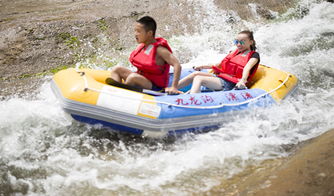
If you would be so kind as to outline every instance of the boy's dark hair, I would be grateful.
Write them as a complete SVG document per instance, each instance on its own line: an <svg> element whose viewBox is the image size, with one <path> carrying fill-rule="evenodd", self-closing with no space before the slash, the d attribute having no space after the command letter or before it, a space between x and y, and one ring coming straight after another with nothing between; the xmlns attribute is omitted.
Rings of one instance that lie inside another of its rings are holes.
<svg viewBox="0 0 334 196"><path fill-rule="evenodd" d="M149 16L145 16L136 21L137 22L143 25L145 30L148 32L148 31L152 31L153 33L153 37L155 37L155 35L157 27L156 21L151 17Z"/></svg>

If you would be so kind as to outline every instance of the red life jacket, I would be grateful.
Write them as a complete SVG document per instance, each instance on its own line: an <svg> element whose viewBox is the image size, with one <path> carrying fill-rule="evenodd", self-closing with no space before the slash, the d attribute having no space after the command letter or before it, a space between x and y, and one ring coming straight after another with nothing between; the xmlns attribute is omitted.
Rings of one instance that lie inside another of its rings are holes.
<svg viewBox="0 0 334 196"><path fill-rule="evenodd" d="M236 50L232 53L231 53L224 58L221 63L219 67L213 66L213 69L218 76L226 80L234 83L238 83L239 79L243 78L242 77L243 70L246 65L255 51L251 50L245 55L244 55L237 50ZM258 62L251 70L249 74L248 81L252 78L256 71L258 67Z"/></svg>
<svg viewBox="0 0 334 196"><path fill-rule="evenodd" d="M131 54L129 58L129 61L139 70L136 72L142 75L152 82L156 86L164 88L168 86L169 78L169 72L170 66L169 64L159 65L156 64L156 56L157 48L160 46L167 48L171 53L172 51L168 44L166 40L162 38L155 38L156 42L152 44L151 44L145 48L145 44L140 44Z"/></svg>

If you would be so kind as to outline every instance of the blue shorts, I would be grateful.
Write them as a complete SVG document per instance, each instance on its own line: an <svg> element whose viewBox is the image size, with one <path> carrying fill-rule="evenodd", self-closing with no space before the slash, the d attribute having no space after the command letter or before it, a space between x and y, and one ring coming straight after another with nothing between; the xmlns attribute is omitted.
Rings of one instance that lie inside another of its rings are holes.
<svg viewBox="0 0 334 196"><path fill-rule="evenodd" d="M232 82L225 80L219 77L214 74L213 73L213 77L215 77L219 79L221 83L222 89L223 91L227 91L232 90L235 86L236 84ZM207 87L203 86L202 86L201 90L204 91L213 91L213 90Z"/></svg>
<svg viewBox="0 0 334 196"><path fill-rule="evenodd" d="M162 87L159 87L157 86L153 83L152 82L152 86L151 90L156 91L161 91L165 88Z"/></svg>
<svg viewBox="0 0 334 196"><path fill-rule="evenodd" d="M220 79L222 86L224 91L228 91L233 89L234 88L236 84L232 82L225 80L219 77L216 77Z"/></svg>

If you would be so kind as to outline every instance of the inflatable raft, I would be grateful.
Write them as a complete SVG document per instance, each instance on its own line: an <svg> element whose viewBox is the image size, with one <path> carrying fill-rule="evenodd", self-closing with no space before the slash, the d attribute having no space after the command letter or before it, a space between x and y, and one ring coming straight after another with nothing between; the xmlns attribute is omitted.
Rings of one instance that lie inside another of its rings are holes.
<svg viewBox="0 0 334 196"><path fill-rule="evenodd" d="M292 74L273 68L262 65L260 65L254 77L249 85L249 89L240 90L205 92L194 94L166 95L157 93L153 96L151 91L137 92L109 85L105 83L106 78L110 76L110 71L86 69L77 69L71 68L60 71L54 75L51 86L63 109L72 116L75 120L91 124L99 124L116 130L133 134L154 137L161 137L172 134L176 134L195 131L201 131L220 126L221 121L227 113L227 112L246 109L253 106L257 106L264 107L279 102L295 89L299 80ZM181 78L193 72L193 69L182 69ZM172 81L173 74L171 73L171 77L170 81Z"/></svg>

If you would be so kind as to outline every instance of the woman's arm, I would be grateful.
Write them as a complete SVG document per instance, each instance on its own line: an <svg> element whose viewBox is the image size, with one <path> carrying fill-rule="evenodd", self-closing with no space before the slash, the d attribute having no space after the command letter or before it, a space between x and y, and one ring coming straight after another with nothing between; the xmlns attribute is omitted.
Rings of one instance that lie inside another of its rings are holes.
<svg viewBox="0 0 334 196"><path fill-rule="evenodd" d="M251 69L258 63L259 59L255 58L251 58L247 63L243 70L242 77L236 85L237 88L245 87L247 82L247 80L249 76Z"/></svg>
<svg viewBox="0 0 334 196"><path fill-rule="evenodd" d="M202 69L210 69L214 66L218 66L221 64L217 64L215 65L206 65L194 66L193 69L197 71L200 71Z"/></svg>

